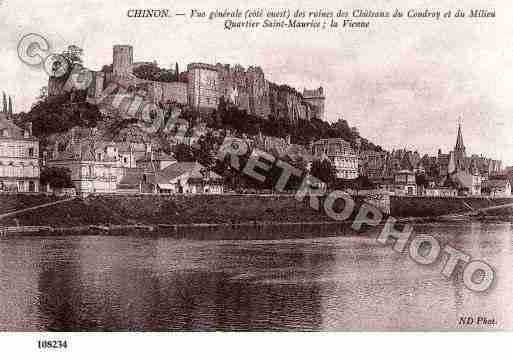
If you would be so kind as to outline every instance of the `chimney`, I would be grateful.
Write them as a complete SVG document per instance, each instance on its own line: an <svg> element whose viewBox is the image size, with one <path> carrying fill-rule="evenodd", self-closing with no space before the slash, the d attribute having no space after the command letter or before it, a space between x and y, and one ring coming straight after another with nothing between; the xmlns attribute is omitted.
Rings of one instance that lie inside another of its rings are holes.
<svg viewBox="0 0 513 359"><path fill-rule="evenodd" d="M33 136L33 126L32 122L30 122L28 123L28 127L29 135L32 136Z"/></svg>

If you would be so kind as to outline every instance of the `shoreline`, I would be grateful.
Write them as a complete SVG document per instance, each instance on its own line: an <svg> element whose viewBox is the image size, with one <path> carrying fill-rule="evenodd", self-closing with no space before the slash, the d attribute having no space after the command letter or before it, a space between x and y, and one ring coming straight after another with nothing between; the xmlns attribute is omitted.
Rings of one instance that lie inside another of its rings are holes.
<svg viewBox="0 0 513 359"><path fill-rule="evenodd" d="M132 235L152 235L156 236L165 235L179 238L188 236L204 238L211 235L219 235L229 237L237 237L237 239L251 239L260 235L271 236L279 235L288 238L292 235L299 236L322 235L323 231L325 236L341 235L351 233L356 235L361 232L354 231L351 227L354 222L348 221L287 222L273 221L260 221L233 223L218 223L142 224L119 225L107 224L57 227L49 226L0 226L0 239L17 236L39 236L98 235L109 236ZM420 218L398 218L396 223L417 225L430 224L441 224L478 222L491 223L513 223L513 217L507 218L497 216L479 217L467 217L454 218L434 218L430 217ZM275 230L290 229L286 232L275 232ZM374 228L380 229L384 222Z"/></svg>
<svg viewBox="0 0 513 359"><path fill-rule="evenodd" d="M242 229L257 233L265 232L272 237L272 227L287 228L291 234L306 227L305 232L316 235L323 230L311 227L332 228L350 228L362 204L367 203L377 208L386 201L377 204L362 197L354 197L355 206L349 218L343 222L331 218L322 209L327 197L319 196L316 200L320 210L313 209L309 198L298 201L292 195L228 195L160 196L96 195L85 198L29 195L0 195L0 237L13 234L24 235L75 235L104 234L109 235L139 233L144 234L161 234L182 235L198 232L238 232L241 237L247 236ZM481 221L513 221L513 211L509 207L506 211L483 213L468 215L469 207L474 207L477 211L486 205L502 205L513 200L509 199L493 202L488 200L471 198L467 199L415 198L392 198L392 215L401 223L411 223L415 224L430 223ZM437 215L430 210L443 204L457 211L446 215ZM337 201L331 204L335 213L340 213L345 207L344 201ZM401 213L397 209L397 205L410 209ZM383 212L385 220L390 214ZM344 232L338 229L334 233Z"/></svg>

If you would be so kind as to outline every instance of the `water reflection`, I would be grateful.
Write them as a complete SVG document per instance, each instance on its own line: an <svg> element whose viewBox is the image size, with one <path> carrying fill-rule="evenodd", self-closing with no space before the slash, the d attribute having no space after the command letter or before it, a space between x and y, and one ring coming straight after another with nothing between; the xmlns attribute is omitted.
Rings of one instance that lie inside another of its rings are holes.
<svg viewBox="0 0 513 359"><path fill-rule="evenodd" d="M0 242L0 329L5 330L135 330L139 331L196 330L419 330L454 329L460 330L513 328L513 281L511 261L513 257L512 229L509 223L486 223L452 224L417 224L416 232L429 234L493 265L497 273L497 285L489 295L472 293L461 284L460 278L445 279L440 272L444 261L431 266L419 266L408 257L376 244L372 236L350 236L316 239L235 241L231 240L202 241L187 239L136 237L88 237L11 239ZM494 327L463 327L457 324L461 315L484 316L497 319L498 325Z"/></svg>

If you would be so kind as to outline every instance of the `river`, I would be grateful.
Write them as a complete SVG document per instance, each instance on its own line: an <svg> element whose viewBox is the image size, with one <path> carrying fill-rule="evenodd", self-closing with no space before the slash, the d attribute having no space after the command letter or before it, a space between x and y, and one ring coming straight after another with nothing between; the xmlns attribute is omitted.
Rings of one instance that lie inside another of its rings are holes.
<svg viewBox="0 0 513 359"><path fill-rule="evenodd" d="M0 239L0 330L59 331L99 330L118 331L310 330L488 330L513 329L513 228L511 223L462 222L458 223L434 223L415 225L415 232L428 234L492 265L496 272L496 283L486 294L469 291L459 279L447 279L440 274L444 260L429 266L418 265L407 255L397 253L375 241L375 233L353 234L337 237L291 239L223 240L137 236L17 237ZM495 325L460 324L460 317L484 317L495 320Z"/></svg>

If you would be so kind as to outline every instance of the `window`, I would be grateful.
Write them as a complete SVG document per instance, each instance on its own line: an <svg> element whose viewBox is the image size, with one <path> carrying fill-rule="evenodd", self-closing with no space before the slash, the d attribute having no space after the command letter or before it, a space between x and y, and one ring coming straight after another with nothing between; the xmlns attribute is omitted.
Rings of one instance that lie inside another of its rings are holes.
<svg viewBox="0 0 513 359"><path fill-rule="evenodd" d="M34 157L34 150L33 148L29 148L28 151L28 156L30 157Z"/></svg>

